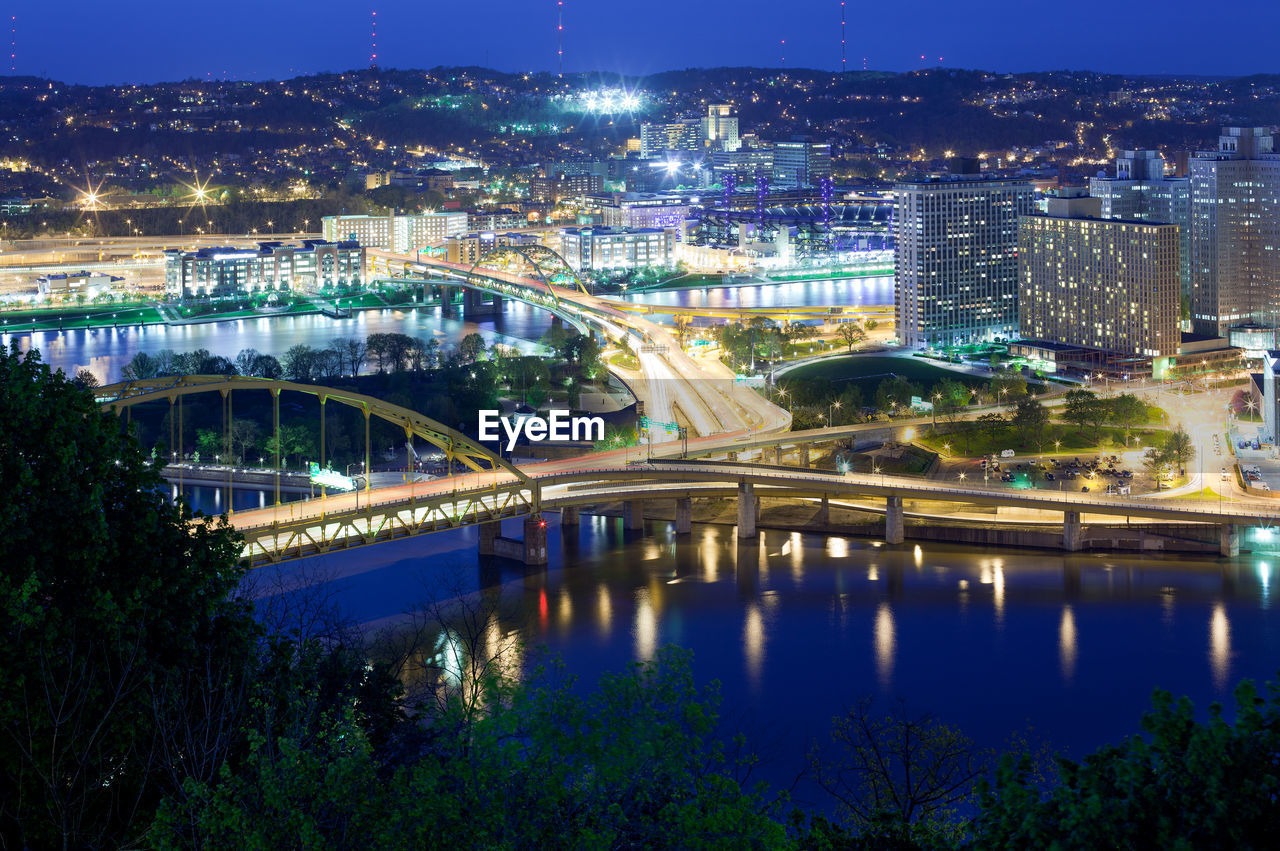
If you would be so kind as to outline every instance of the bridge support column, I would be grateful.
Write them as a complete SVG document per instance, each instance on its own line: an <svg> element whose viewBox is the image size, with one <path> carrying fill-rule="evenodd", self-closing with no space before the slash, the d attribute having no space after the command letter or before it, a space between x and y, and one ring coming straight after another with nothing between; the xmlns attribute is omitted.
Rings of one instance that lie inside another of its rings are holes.
<svg viewBox="0 0 1280 851"><path fill-rule="evenodd" d="M728 462L737 462L739 458L737 451L730 451L728 454Z"/></svg>
<svg viewBox="0 0 1280 851"><path fill-rule="evenodd" d="M624 529L630 531L642 531L644 522L644 508L643 501L637 500L630 500L623 503L623 511Z"/></svg>
<svg viewBox="0 0 1280 851"><path fill-rule="evenodd" d="M799 447L799 466L807 469L810 465L810 454L809 447L807 444Z"/></svg>
<svg viewBox="0 0 1280 851"><path fill-rule="evenodd" d="M547 522L540 516L535 515L526 518L523 525L524 537L524 564L534 566L546 565L548 561L547 532Z"/></svg>
<svg viewBox="0 0 1280 851"><path fill-rule="evenodd" d="M692 500L687 498L680 498L675 501L675 530L677 535L682 535L691 534Z"/></svg>
<svg viewBox="0 0 1280 851"><path fill-rule="evenodd" d="M760 506L759 499L755 496L753 483L743 481L739 485L738 494L737 538L742 539L756 538Z"/></svg>
<svg viewBox="0 0 1280 851"><path fill-rule="evenodd" d="M783 466L783 448L780 444L775 447L775 458L774 462L776 466Z"/></svg>
<svg viewBox="0 0 1280 851"><path fill-rule="evenodd" d="M1225 524L1219 527L1219 535L1220 555L1224 557L1231 557L1238 556L1240 551L1240 541L1239 528L1233 524Z"/></svg>
<svg viewBox="0 0 1280 851"><path fill-rule="evenodd" d="M501 312L502 303L501 296L493 295L490 302L486 302L486 294L480 291L468 288L464 290L463 301L464 317L476 317L493 315Z"/></svg>
<svg viewBox="0 0 1280 851"><path fill-rule="evenodd" d="M561 511L561 527L575 527L580 525L580 508L575 506L565 506Z"/></svg>
<svg viewBox="0 0 1280 851"><path fill-rule="evenodd" d="M817 523L826 526L830 526L830 512L829 497L824 494L821 499L819 512L816 518Z"/></svg>
<svg viewBox="0 0 1280 851"><path fill-rule="evenodd" d="M885 537L887 544L902 544L905 540L905 529L902 496L889 496L886 500L886 516Z"/></svg>
<svg viewBox="0 0 1280 851"><path fill-rule="evenodd" d="M1062 548L1069 552L1079 552L1082 547L1082 533L1081 514L1077 511L1064 511L1063 540Z"/></svg>
<svg viewBox="0 0 1280 851"><path fill-rule="evenodd" d="M454 287L441 285L440 292L441 315L444 317L456 317L458 312L454 303Z"/></svg>
<svg viewBox="0 0 1280 851"><path fill-rule="evenodd" d="M479 555L484 556L492 556L496 554L496 547L495 543L501 532L501 522L488 522L479 525Z"/></svg>

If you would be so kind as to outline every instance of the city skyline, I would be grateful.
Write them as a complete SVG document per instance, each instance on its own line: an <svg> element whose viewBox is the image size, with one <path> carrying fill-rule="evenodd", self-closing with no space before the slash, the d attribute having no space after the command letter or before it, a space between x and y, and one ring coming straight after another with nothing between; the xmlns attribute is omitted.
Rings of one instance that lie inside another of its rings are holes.
<svg viewBox="0 0 1280 851"><path fill-rule="evenodd" d="M375 53L379 67L483 66L502 71L558 71L557 4L495 0L482 28L469 21L469 7L447 7L427 16L420 7L397 0L362 5L318 4L304 13L233 0L220 4L219 20L243 23L230 31L209 22L207 13L194 7L177 9L148 0L131 4L132 16L79 0L58 6L26 8L11 12L12 59L3 71L86 84L145 83L186 79L270 79L367 67ZM1095 0L1083 0L1072 7L1088 39L1048 31L1037 17L1012 4L989 4L981 10L960 12L937 0L921 0L873 10L847 3L847 70L907 71L938 66L1014 72L1070 68L1111 73L1224 76L1274 72L1264 35L1280 23L1280 9L1257 2L1236 5L1232 14L1189 21L1193 6L1185 1L1168 5L1159 39L1134 39L1135 29L1114 20L1114 6ZM759 0L691 6L665 2L647 4L642 15L627 7L568 1L564 5L563 66L566 73L600 72L636 76L689 67L745 66L837 70L841 67L841 5L838 0L807 0L781 21L773 4ZM377 11L376 39L372 34L372 12ZM121 49L120 45L139 45L147 49Z"/></svg>

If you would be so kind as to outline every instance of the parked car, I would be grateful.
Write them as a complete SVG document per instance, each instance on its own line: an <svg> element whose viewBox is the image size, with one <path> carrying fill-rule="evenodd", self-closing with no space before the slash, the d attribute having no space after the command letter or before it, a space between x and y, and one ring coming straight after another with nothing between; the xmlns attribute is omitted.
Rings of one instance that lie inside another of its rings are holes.
<svg viewBox="0 0 1280 851"><path fill-rule="evenodd" d="M1055 481L1055 474L1051 472L1045 472L1045 479L1048 481Z"/></svg>
<svg viewBox="0 0 1280 851"><path fill-rule="evenodd" d="M1082 486L1081 491L1082 493L1086 493L1090 492L1090 488L1087 486Z"/></svg>

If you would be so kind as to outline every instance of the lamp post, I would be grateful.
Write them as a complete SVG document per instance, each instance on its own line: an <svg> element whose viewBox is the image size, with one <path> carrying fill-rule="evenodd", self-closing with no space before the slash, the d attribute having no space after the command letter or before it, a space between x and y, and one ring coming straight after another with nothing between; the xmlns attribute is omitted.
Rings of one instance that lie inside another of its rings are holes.
<svg viewBox="0 0 1280 851"><path fill-rule="evenodd" d="M363 471L364 465L363 460L346 465L345 474L350 479L350 470L352 466L359 465ZM359 487L355 491L355 509L359 507L358 501L359 495ZM367 485L367 471L365 474Z"/></svg>
<svg viewBox="0 0 1280 851"><path fill-rule="evenodd" d="M836 425L834 411L841 409L841 402L838 400L832 403L829 407L829 424L832 426Z"/></svg>

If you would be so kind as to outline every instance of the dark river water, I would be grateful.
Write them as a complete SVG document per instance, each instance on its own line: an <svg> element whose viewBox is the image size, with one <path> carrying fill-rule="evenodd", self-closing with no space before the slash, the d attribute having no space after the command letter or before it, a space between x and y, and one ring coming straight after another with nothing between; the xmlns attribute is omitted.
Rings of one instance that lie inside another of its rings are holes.
<svg viewBox="0 0 1280 851"><path fill-rule="evenodd" d="M813 280L752 286L748 285L671 290L660 290L625 295L624 300L659 305L710 308L889 305L894 304L894 280L892 275L852 278Z"/></svg>
<svg viewBox="0 0 1280 851"><path fill-rule="evenodd" d="M759 540L739 545L731 527L695 526L693 536L677 540L669 523L649 522L645 536L623 533L620 520L584 516L581 528L565 535L551 519L549 567L532 569L477 557L475 528L431 535L256 570L249 591L265 605L321 598L370 631L395 627L426 603L459 595L500 601L490 629L523 645L511 666L518 671L546 652L559 657L585 682L651 656L668 642L693 649L696 677L722 683L723 714L765 752L764 778L787 786L800 770L807 744L826 735L833 716L865 695L883 705L901 696L913 712L932 712L986 746L1001 747L1018 731L1076 757L1135 731L1155 686L1192 697L1202 713L1210 701L1227 701L1240 677L1272 678L1280 667L1280 631L1270 591L1280 554L1253 540L1254 553L1233 559L980 550L931 544L890 548L862 539L763 531ZM344 321L312 317L162 329L47 335L36 342L56 366L93 366L106 381L138 350L207 348L230 357L246 346L278 354L295 344L323 345L332 337L392 330L451 341L472 328L432 312L383 311ZM647 301L698 305L844 304L892 302L891 280L866 279L646 294ZM537 339L550 323L547 313L509 303L501 320L477 326L488 337ZM193 492L195 506L220 513L225 499L215 488ZM265 497L238 489L236 508L258 507ZM519 522L510 522L505 534L519 536ZM813 792L802 784L797 798Z"/></svg>
<svg viewBox="0 0 1280 851"><path fill-rule="evenodd" d="M22 349L39 348L45 362L70 374L81 368L91 368L103 384L120 380L120 369L140 350L151 354L164 349L182 352L205 348L213 354L233 358L243 349L250 348L279 357L294 345L303 344L316 348L326 348L333 338L364 338L373 333L403 333L423 339L436 338L442 346L455 345L470 332L481 333L487 345L498 342L532 353L537 349L535 343L551 326L551 314L520 302L506 301L501 317L482 318L475 322L441 317L438 308L415 310L392 309L358 312L350 319L333 319L320 315L269 317L170 327L160 326L30 333L0 336L6 347L11 339L17 339Z"/></svg>
<svg viewBox="0 0 1280 851"><path fill-rule="evenodd" d="M1280 624L1273 610L1270 584L1280 553L1221 560L1182 556L1073 555L1036 551L995 552L933 544L888 548L864 539L764 531L758 541L738 544L731 527L695 526L692 537L677 539L669 523L650 521L645 536L623 533L620 520L583 516L582 528L567 535L551 520L551 565L544 569L478 559L475 530L443 533L260 570L251 577L256 596L271 604L319 595L371 630L392 626L427 602L480 589L503 602L490 629L524 643L514 668L550 652L589 684L602 672L620 670L671 642L693 649L698 680L720 680L726 716L770 756L764 775L775 784L790 785L809 742L826 735L832 716L865 695L882 705L902 697L913 712L932 712L986 746L1001 747L1018 731L1076 757L1135 731L1155 686L1192 697L1202 712L1211 700L1226 701L1242 676L1264 681L1280 668ZM519 536L519 522L509 522L504 533ZM817 794L801 783L799 797Z"/></svg>

